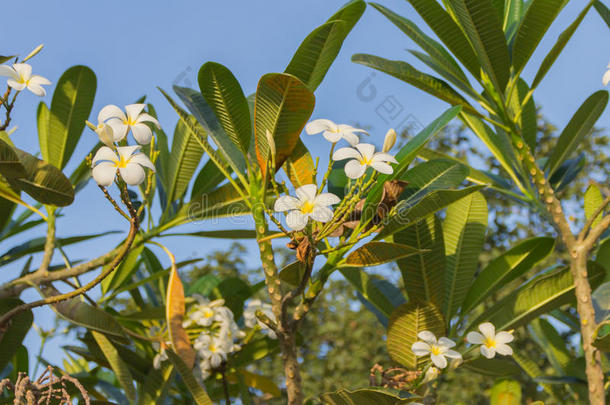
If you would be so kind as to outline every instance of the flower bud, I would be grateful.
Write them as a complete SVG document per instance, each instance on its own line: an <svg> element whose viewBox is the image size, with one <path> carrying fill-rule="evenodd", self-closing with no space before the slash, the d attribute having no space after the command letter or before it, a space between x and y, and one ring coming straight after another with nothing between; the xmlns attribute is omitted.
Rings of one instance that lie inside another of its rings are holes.
<svg viewBox="0 0 610 405"><path fill-rule="evenodd" d="M382 152L388 152L394 145L396 141L397 137L397 135L394 129L389 129L385 136L384 143L382 148Z"/></svg>
<svg viewBox="0 0 610 405"><path fill-rule="evenodd" d="M423 383L427 383L434 380L438 377L440 373L439 369L433 366L431 366L426 372L424 376Z"/></svg>
<svg viewBox="0 0 610 405"><path fill-rule="evenodd" d="M276 149L275 142L273 136L269 130L266 130L266 135L267 141L269 148L269 153L271 157L275 157L276 153Z"/></svg>
<svg viewBox="0 0 610 405"><path fill-rule="evenodd" d="M101 124L96 127L95 131L99 138L101 142L108 146L112 146L114 142L114 137L113 130L111 126L106 124Z"/></svg>

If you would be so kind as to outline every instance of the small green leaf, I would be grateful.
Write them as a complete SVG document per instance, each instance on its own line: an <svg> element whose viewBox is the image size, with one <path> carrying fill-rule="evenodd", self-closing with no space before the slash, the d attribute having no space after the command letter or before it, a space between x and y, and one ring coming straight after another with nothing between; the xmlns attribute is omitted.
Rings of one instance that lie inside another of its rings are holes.
<svg viewBox="0 0 610 405"><path fill-rule="evenodd" d="M11 360L20 347L33 322L33 315L31 310L27 310L17 315L11 319L7 329L2 333L0 333L0 370L4 370L5 367ZM4 314L16 307L25 303L17 298L2 298L0 301L0 314Z"/></svg>
<svg viewBox="0 0 610 405"><path fill-rule="evenodd" d="M104 335L96 331L92 331L93 336L99 346L125 392L128 399L134 401L136 397L136 392L133 383L133 378L126 363L121 358L117 350L114 346L111 341L107 339Z"/></svg>
<svg viewBox="0 0 610 405"><path fill-rule="evenodd" d="M376 266L414 255L421 251L410 246L392 243L373 241L362 246L351 253L339 267L367 267Z"/></svg>
<svg viewBox="0 0 610 405"><path fill-rule="evenodd" d="M601 206L604 200L602 193L596 185L592 184L587 189L584 196L584 206L585 216L587 220L590 220L595 213ZM602 219L603 213L603 209L597 217L593 220L592 227L595 227Z"/></svg>
<svg viewBox="0 0 610 405"><path fill-rule="evenodd" d="M20 161L12 143L6 132L2 131L0 133L0 174L8 179L26 177L28 174L25 168Z"/></svg>

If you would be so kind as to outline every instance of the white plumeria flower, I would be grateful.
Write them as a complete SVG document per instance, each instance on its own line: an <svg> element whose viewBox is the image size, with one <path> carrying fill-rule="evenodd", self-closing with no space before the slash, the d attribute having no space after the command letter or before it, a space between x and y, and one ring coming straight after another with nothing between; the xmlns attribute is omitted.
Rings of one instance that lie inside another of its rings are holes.
<svg viewBox="0 0 610 405"><path fill-rule="evenodd" d="M336 124L332 121L327 119L318 119L308 123L305 127L305 130L308 135L316 134L322 132L325 139L332 143L337 143L339 140L344 139L354 146L360 142L357 133L367 133L365 130L357 128L344 124Z"/></svg>
<svg viewBox="0 0 610 405"><path fill-rule="evenodd" d="M142 145L149 144L152 138L152 131L146 122L150 122L160 128L160 124L155 118L148 114L142 112L146 104L130 104L125 107L126 114L121 109L115 105L107 105L101 110L98 116L98 121L109 124L113 128L115 142L123 139L127 134L130 129L134 137L137 142Z"/></svg>
<svg viewBox="0 0 610 405"><path fill-rule="evenodd" d="M291 229L298 231L303 229L307 224L310 217L316 221L324 223L329 221L333 218L333 213L329 206L339 203L340 201L339 197L331 193L322 193L317 196L317 186L314 184L308 184L295 190L297 197L287 196L282 196L275 201L274 210L278 212L290 211L286 216L286 222Z"/></svg>
<svg viewBox="0 0 610 405"><path fill-rule="evenodd" d="M161 367L161 363L168 360L168 356L166 352L166 349L171 343L168 341L163 344L161 344L158 342L153 342L152 345L154 350L160 352L156 354L153 360L153 365L155 369L160 369Z"/></svg>
<svg viewBox="0 0 610 405"><path fill-rule="evenodd" d="M143 166L155 171L155 167L148 157L142 153L138 152L140 146L117 147L118 155L109 147L103 146L97 152L93 159L92 164L93 168L92 175L96 182L101 186L106 187L113 183L118 169L122 178L127 184L133 186L138 185L144 181L145 177Z"/></svg>
<svg viewBox="0 0 610 405"><path fill-rule="evenodd" d="M481 345L480 350L482 355L490 359L495 357L496 353L506 356L513 355L513 350L507 343L514 341L514 336L509 332L503 331L496 333L494 325L488 321L479 325L479 329L481 333L477 332L469 332L466 339L469 343Z"/></svg>
<svg viewBox="0 0 610 405"><path fill-rule="evenodd" d="M345 166L345 172L348 177L352 179L357 179L363 176L368 166L381 173L386 174L393 174L393 168L387 163L398 163L396 159L388 153L380 152L375 153L375 146L371 144L361 143L352 148L342 148L334 152L332 159L336 161L347 159L351 159Z"/></svg>
<svg viewBox="0 0 610 405"><path fill-rule="evenodd" d="M209 300L198 294L193 294L193 298L195 298L199 303L191 308L195 308L188 313L188 318L183 323L183 327L188 327L194 324L206 327L212 325L217 314L217 310L224 305L225 300L221 299L215 300L210 302Z"/></svg>
<svg viewBox="0 0 610 405"><path fill-rule="evenodd" d="M608 69L605 73L602 80L603 81L603 85L606 86L610 83L610 62L608 65Z"/></svg>
<svg viewBox="0 0 610 405"><path fill-rule="evenodd" d="M417 336L421 341L414 342L411 348L414 354L418 357L430 355L433 364L441 370L447 366L447 358L458 359L462 358L461 354L456 351L450 349L456 345L456 343L446 337L441 337L438 341L436 337L431 331L421 331Z"/></svg>
<svg viewBox="0 0 610 405"><path fill-rule="evenodd" d="M268 318L273 322L276 322L276 318L272 310L271 304L263 303L258 299L254 299L249 301L243 313L244 323L247 328L252 328L258 324L262 331L266 333L271 339L276 339L277 337L274 331L269 328L266 324L259 320L256 316L256 312L259 310Z"/></svg>
<svg viewBox="0 0 610 405"><path fill-rule="evenodd" d="M226 359L227 349L227 343L215 337L213 337L207 334L202 334L197 338L193 344L193 347L198 351L200 356L205 359L208 359L211 367L216 368Z"/></svg>
<svg viewBox="0 0 610 405"><path fill-rule="evenodd" d="M8 86L18 91L22 91L26 88L34 94L41 97L46 95L46 91L42 86L51 84L50 80L38 75L32 75L32 69L31 65L24 63L15 63L12 67L5 65L0 65L0 76L5 76L10 78L6 81Z"/></svg>

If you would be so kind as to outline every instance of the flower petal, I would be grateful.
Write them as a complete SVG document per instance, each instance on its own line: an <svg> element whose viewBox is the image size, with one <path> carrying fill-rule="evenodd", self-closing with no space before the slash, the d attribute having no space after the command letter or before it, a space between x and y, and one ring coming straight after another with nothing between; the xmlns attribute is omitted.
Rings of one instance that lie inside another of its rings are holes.
<svg viewBox="0 0 610 405"><path fill-rule="evenodd" d="M398 161L391 155L387 153L381 152L377 152L379 153L375 153L372 159L373 162L379 161L383 162L398 163Z"/></svg>
<svg viewBox="0 0 610 405"><path fill-rule="evenodd" d="M142 166L150 169L154 171L156 169L154 165L147 156L143 153L134 153L129 160L129 163L136 163Z"/></svg>
<svg viewBox="0 0 610 405"><path fill-rule="evenodd" d="M320 222L325 223L331 220L333 216L333 212L330 208L323 206L315 206L311 214L310 213L310 217L316 221Z"/></svg>
<svg viewBox="0 0 610 405"><path fill-rule="evenodd" d="M498 332L495 336L495 341L499 344L504 344L512 342L514 340L514 336L511 333L502 331Z"/></svg>
<svg viewBox="0 0 610 405"><path fill-rule="evenodd" d="M317 205L324 206L328 206L336 204L340 202L341 200L339 197L334 194L330 193L322 193L315 197L314 204Z"/></svg>
<svg viewBox="0 0 610 405"><path fill-rule="evenodd" d="M139 115L136 121L136 123L150 122L154 124L158 127L156 128L160 128L160 124L157 119L152 116L151 115L146 113L143 113Z"/></svg>
<svg viewBox="0 0 610 405"><path fill-rule="evenodd" d="M348 177L352 179L357 179L363 176L366 170L366 165L362 165L358 160L350 160L345 166L345 172L347 176Z"/></svg>
<svg viewBox="0 0 610 405"><path fill-rule="evenodd" d="M31 86L32 84L39 85L49 85L52 83L47 79L39 75L35 75L30 78L29 83Z"/></svg>
<svg viewBox="0 0 610 405"><path fill-rule="evenodd" d="M441 345L447 348L451 348L457 345L456 344L456 343L450 339L446 337L441 337L438 341L439 345Z"/></svg>
<svg viewBox="0 0 610 405"><path fill-rule="evenodd" d="M40 97L42 97L46 95L46 90L41 86L34 84L28 84L27 86L28 90L32 92L34 94Z"/></svg>
<svg viewBox="0 0 610 405"><path fill-rule="evenodd" d="M143 168L139 164L133 163L129 163L123 168L119 168L119 171L123 179L128 185L135 186L140 184L144 181L145 177L145 173Z"/></svg>
<svg viewBox="0 0 610 405"><path fill-rule="evenodd" d="M381 173L386 174L391 174L393 173L393 169L389 164L382 162L372 162L371 165L375 170Z"/></svg>
<svg viewBox="0 0 610 405"><path fill-rule="evenodd" d="M18 80L19 76L17 72L11 67L7 65L0 65L0 76L3 76L8 77L14 80Z"/></svg>
<svg viewBox="0 0 610 405"><path fill-rule="evenodd" d="M295 192L300 201L303 202L309 201L312 202L315 200L317 192L317 186L314 184L310 184L299 187Z"/></svg>
<svg viewBox="0 0 610 405"><path fill-rule="evenodd" d="M487 358L490 359L495 357L496 351L494 348L488 348L487 346L483 345L481 345L480 350L482 355Z"/></svg>
<svg viewBox="0 0 610 405"><path fill-rule="evenodd" d="M365 143L359 143L359 144L355 146L364 158L371 159L372 159L375 153L375 146L371 144Z"/></svg>
<svg viewBox="0 0 610 405"><path fill-rule="evenodd" d="M10 79L8 80L7 81L7 85L12 88L18 91L21 91L25 89L26 88L26 84L24 82L20 82Z"/></svg>
<svg viewBox="0 0 610 405"><path fill-rule="evenodd" d="M132 104L125 106L127 117L130 122L130 123L134 123L137 121L138 117L145 107L145 104L144 104L138 103L140 104Z"/></svg>
<svg viewBox="0 0 610 405"><path fill-rule="evenodd" d="M505 344L496 344L496 346L495 348L498 354L506 356L509 356L513 354L513 349L509 346Z"/></svg>
<svg viewBox="0 0 610 405"><path fill-rule="evenodd" d="M444 355L437 355L431 354L431 359L435 366L442 369L446 367L447 365L447 361Z"/></svg>
<svg viewBox="0 0 610 405"><path fill-rule="evenodd" d="M342 137L342 136L340 133L331 131L324 131L323 133L323 137L328 141L332 143L335 143L339 141Z"/></svg>
<svg viewBox="0 0 610 405"><path fill-rule="evenodd" d="M336 128L336 124L330 120L326 119L317 119L306 124L305 129L306 133L310 135L319 133L323 131L332 130Z"/></svg>
<svg viewBox="0 0 610 405"><path fill-rule="evenodd" d="M113 130L114 141L117 142L121 141L127 135L129 128L129 126L123 123L121 120L117 119L111 119L107 121L107 125L111 126Z"/></svg>
<svg viewBox="0 0 610 405"><path fill-rule="evenodd" d="M18 74L22 78L26 81L30 79L31 78L32 66L26 63L15 63L17 64L13 64L13 67Z"/></svg>
<svg viewBox="0 0 610 405"><path fill-rule="evenodd" d="M494 339L495 337L495 328L493 324L489 322L485 322L485 323L480 324L478 328L485 337L489 339Z"/></svg>
<svg viewBox="0 0 610 405"><path fill-rule="evenodd" d="M437 339L433 332L428 331L422 331L417 334L418 338L430 344L437 344Z"/></svg>
<svg viewBox="0 0 610 405"><path fill-rule="evenodd" d="M444 356L455 359L461 359L462 357L462 355L458 352L454 350L449 350L442 354L444 355Z"/></svg>
<svg viewBox="0 0 610 405"><path fill-rule="evenodd" d="M140 149L140 145L135 145L133 146L128 146L118 147L117 150L118 154L126 161L130 160L131 156L138 150Z"/></svg>
<svg viewBox="0 0 610 405"><path fill-rule="evenodd" d="M299 200L292 196L280 196L275 202L274 207L274 211L279 212L290 210L298 209L301 205Z"/></svg>
<svg viewBox="0 0 610 405"><path fill-rule="evenodd" d="M137 142L142 145L146 145L149 144L152 138L152 131L146 123L141 123L130 126L134 137Z"/></svg>
<svg viewBox="0 0 610 405"><path fill-rule="evenodd" d="M360 141L359 137L355 134L350 132L351 133L343 133L342 136L351 146L355 147Z"/></svg>
<svg viewBox="0 0 610 405"><path fill-rule="evenodd" d="M106 146L102 146L96 153L92 161L92 166L95 166L97 162L102 161L107 161L115 163L119 160L119 158L112 149Z"/></svg>
<svg viewBox="0 0 610 405"><path fill-rule="evenodd" d="M332 159L333 161L337 161L347 159L355 159L360 160L362 157L360 153L356 149L348 147L344 147L346 148L341 148L337 150L333 153Z"/></svg>
<svg viewBox="0 0 610 405"><path fill-rule="evenodd" d="M477 332L472 331L474 332L469 332L466 337L467 342L471 344L482 344L485 342L485 338L481 333Z"/></svg>
<svg viewBox="0 0 610 405"><path fill-rule="evenodd" d="M298 210L294 210L289 212L286 216L286 221L288 226L295 231L299 231L303 229L307 224L308 220L308 216L303 214Z"/></svg>
<svg viewBox="0 0 610 405"><path fill-rule="evenodd" d="M113 163L104 161L95 166L92 171L92 176L97 183L101 186L107 187L107 186L111 185L115 178L117 169L116 165Z"/></svg>
<svg viewBox="0 0 610 405"><path fill-rule="evenodd" d="M430 354L431 349L429 345L427 343L420 341L416 341L418 342L413 343L411 347L412 352L418 357L423 356Z"/></svg>
<svg viewBox="0 0 610 405"><path fill-rule="evenodd" d="M366 130L358 128L345 124L339 124L338 127L339 131L345 134L350 133L356 133L361 132L359 133L369 134Z"/></svg>
<svg viewBox="0 0 610 405"><path fill-rule="evenodd" d="M602 81L604 86L607 86L610 82L610 70L608 70L604 75Z"/></svg>
<svg viewBox="0 0 610 405"><path fill-rule="evenodd" d="M98 122L104 122L112 118L117 118L125 122L127 118L122 110L118 106L114 105L107 105L101 109L98 115Z"/></svg>

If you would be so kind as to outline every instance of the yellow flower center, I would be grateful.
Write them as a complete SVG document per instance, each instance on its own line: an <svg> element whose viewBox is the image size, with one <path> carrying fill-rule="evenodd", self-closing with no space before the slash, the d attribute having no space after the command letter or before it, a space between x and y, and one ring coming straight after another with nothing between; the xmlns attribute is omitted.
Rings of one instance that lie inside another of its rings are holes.
<svg viewBox="0 0 610 405"><path fill-rule="evenodd" d="M370 165L372 162L372 158L362 157L360 160L361 165Z"/></svg>
<svg viewBox="0 0 610 405"><path fill-rule="evenodd" d="M207 318L209 318L213 316L214 314L214 312L208 309L207 308L204 312L204 316Z"/></svg>
<svg viewBox="0 0 610 405"><path fill-rule="evenodd" d="M487 348L495 348L496 346L496 342L494 338L486 338L484 344Z"/></svg>
<svg viewBox="0 0 610 405"><path fill-rule="evenodd" d="M123 124L127 125L128 126L133 126L137 123L136 122L128 118L129 119L123 120Z"/></svg>
<svg viewBox="0 0 610 405"><path fill-rule="evenodd" d="M123 156L120 156L118 161L115 161L116 167L121 168L125 168L129 162L129 160L124 158Z"/></svg>
<svg viewBox="0 0 610 405"><path fill-rule="evenodd" d="M439 355L443 353L442 352L441 347L436 345L432 345L431 350L431 354L435 355Z"/></svg>
<svg viewBox="0 0 610 405"><path fill-rule="evenodd" d="M214 344L210 344L209 347L209 351L213 353L215 353L217 350L216 346Z"/></svg>
<svg viewBox="0 0 610 405"><path fill-rule="evenodd" d="M308 214L312 212L313 212L314 206L315 205L311 202L309 200L302 205L300 209L303 214Z"/></svg>

